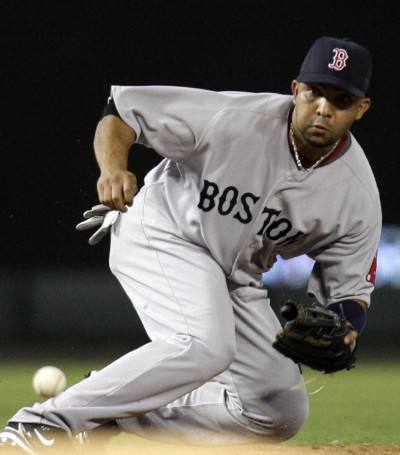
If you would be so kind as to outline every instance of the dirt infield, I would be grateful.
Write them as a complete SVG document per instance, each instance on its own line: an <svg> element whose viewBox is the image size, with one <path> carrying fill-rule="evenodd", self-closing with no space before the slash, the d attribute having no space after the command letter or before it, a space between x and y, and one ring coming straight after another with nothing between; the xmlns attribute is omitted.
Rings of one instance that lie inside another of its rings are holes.
<svg viewBox="0 0 400 455"><path fill-rule="evenodd" d="M400 446L360 445L299 446L277 445L258 444L260 445L231 446L206 448L173 446L175 447L157 446L142 446L120 447L116 450L110 446L103 452L107 455L126 455L130 454L135 455L329 455L333 454L338 455L356 455L360 454L367 455L375 455L400 454ZM96 450L94 453L103 453Z"/></svg>
<svg viewBox="0 0 400 455"><path fill-rule="evenodd" d="M47 449L46 453L53 453L57 455L70 455L74 453L89 455L202 455L332 455L356 455L360 454L367 455L379 455L400 454L400 445L373 445L369 444L347 445L333 442L326 445L300 445L290 441L279 444L263 443L217 446L198 446L178 444L169 444L147 439L132 435L121 435L112 437L108 434L98 434L95 440L92 436L89 443L84 446L75 446L76 451L71 449L71 445L63 446L58 445L55 449ZM15 453L13 449L9 451L1 449L1 453Z"/></svg>
<svg viewBox="0 0 400 455"><path fill-rule="evenodd" d="M379 455L400 454L400 446L359 445L300 446L276 445L258 444L260 445L254 445L215 447L208 448L171 446L137 446L125 447L119 446L117 450L110 445L104 451L98 450L84 452L92 455L104 453L106 455L332 455L356 455L360 454L367 455Z"/></svg>
<svg viewBox="0 0 400 455"><path fill-rule="evenodd" d="M361 454L366 455L375 455L400 454L400 446L396 445L372 445L368 444L350 445L346 445L333 443L328 445L296 445L292 442L277 444L270 444L266 443L238 445L206 447L164 444L136 437L123 438L117 437L111 440L102 451L100 448L94 449L93 453L103 453L107 455L215 455L328 455L332 454L355 455Z"/></svg>
<svg viewBox="0 0 400 455"><path fill-rule="evenodd" d="M198 455L329 455L333 454L338 455L383 455L400 454L400 446L396 445L349 445L305 446L299 446L260 444L250 445L215 447L208 447L178 446L155 444L151 443L145 444L115 444L111 443L106 446L97 446L92 444L91 447L82 448L76 452L71 450L71 448L59 449L46 451L46 453L53 453L56 455L70 455L73 453L79 453L87 455ZM1 450L1 454L16 453L12 448L9 452Z"/></svg>
<svg viewBox="0 0 400 455"><path fill-rule="evenodd" d="M267 455L323 455L340 454L349 455L364 454L368 455L395 454L400 454L400 446L382 446L362 445L340 446L314 446L310 447L304 446L298 447L278 446L270 446L264 445L256 448L248 446L241 447L240 449L236 448L228 447L223 450L220 448L210 448L206 450L201 450L192 447L190 450L183 451L180 449L157 450L132 448L126 451L119 451L118 454L162 455L226 455L259 455L263 454ZM113 450L105 454L114 455Z"/></svg>

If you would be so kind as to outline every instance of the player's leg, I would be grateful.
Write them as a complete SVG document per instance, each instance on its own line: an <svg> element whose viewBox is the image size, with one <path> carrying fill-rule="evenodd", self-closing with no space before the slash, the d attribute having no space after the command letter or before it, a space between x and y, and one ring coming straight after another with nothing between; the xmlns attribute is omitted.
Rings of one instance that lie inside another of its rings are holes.
<svg viewBox="0 0 400 455"><path fill-rule="evenodd" d="M279 322L269 304L265 290L247 287L238 289L231 294L235 317L237 353L234 360L228 369L199 388L158 409L139 416L117 421L120 427L145 437L172 442L183 440L187 442L226 444L247 442L266 438L270 440L282 440L292 437L301 427L308 416L308 402L304 387L292 388L303 383L298 366L280 354L271 345L280 326Z"/></svg>
<svg viewBox="0 0 400 455"><path fill-rule="evenodd" d="M249 287L241 287L231 292L233 303L236 325L236 333L237 351L235 359L229 369L228 381L232 382L238 393L243 409L243 416L249 420L252 430L261 434L270 432L280 439L286 439L293 436L303 425L308 415L308 399L299 367L291 360L282 355L271 346L277 333L281 328L280 323L270 305L266 290Z"/></svg>
<svg viewBox="0 0 400 455"><path fill-rule="evenodd" d="M197 388L209 379L227 368L232 361L235 350L234 321L232 307L223 271L209 255L205 249L182 240L174 234L169 219L160 214L152 204L144 204L144 190L127 214L121 217L112 241L111 266L142 317L143 322L153 341L125 355L94 375L71 387L56 397L18 412L11 420L15 422L33 422L62 428L73 433L93 429L110 421L144 413L160 407Z"/></svg>

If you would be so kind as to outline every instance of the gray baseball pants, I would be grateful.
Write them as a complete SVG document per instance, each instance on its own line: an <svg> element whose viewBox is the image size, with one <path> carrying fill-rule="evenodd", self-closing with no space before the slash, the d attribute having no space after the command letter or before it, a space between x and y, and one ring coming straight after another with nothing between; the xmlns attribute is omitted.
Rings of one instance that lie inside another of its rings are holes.
<svg viewBox="0 0 400 455"><path fill-rule="evenodd" d="M160 209L157 199L161 183L142 188L127 214L122 215L112 234L110 257L110 267L131 300L152 342L125 355L90 377L74 385L56 397L20 410L10 421L39 423L59 427L73 433L94 429L113 420L125 431L166 441L219 444L248 442L264 438L279 440L290 438L301 428L308 415L308 403L305 387L291 388L304 382L297 366L271 346L280 325L269 303L266 290L252 287L235 287L229 284L222 269L204 248L181 238L169 217Z"/></svg>

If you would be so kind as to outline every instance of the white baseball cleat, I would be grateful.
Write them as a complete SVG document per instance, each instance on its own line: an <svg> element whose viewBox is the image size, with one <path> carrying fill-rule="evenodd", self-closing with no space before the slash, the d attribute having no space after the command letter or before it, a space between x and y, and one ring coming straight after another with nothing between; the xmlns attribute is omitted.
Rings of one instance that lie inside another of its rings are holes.
<svg viewBox="0 0 400 455"><path fill-rule="evenodd" d="M34 455L43 453L62 447L70 446L72 449L85 444L87 437L87 432L80 433L74 437L70 438L64 430L39 424L23 423L18 423L10 422L0 434L0 449L7 449L16 453L24 453Z"/></svg>

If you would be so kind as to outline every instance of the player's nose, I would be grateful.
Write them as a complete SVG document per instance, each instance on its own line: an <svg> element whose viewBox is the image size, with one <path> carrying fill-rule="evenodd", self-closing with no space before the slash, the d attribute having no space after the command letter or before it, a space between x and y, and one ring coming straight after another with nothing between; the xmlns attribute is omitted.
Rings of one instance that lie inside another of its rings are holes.
<svg viewBox="0 0 400 455"><path fill-rule="evenodd" d="M331 117L333 112L333 107L329 100L328 99L324 97L320 97L318 101L317 112L318 115L324 117Z"/></svg>

